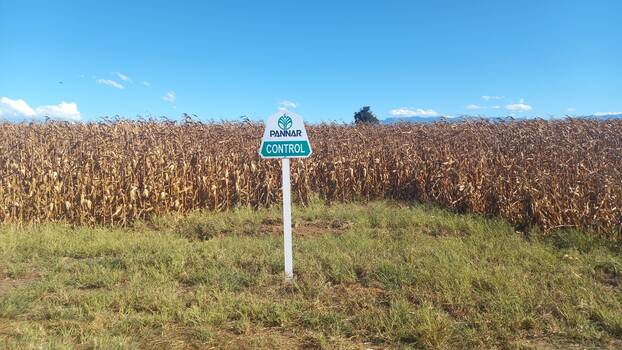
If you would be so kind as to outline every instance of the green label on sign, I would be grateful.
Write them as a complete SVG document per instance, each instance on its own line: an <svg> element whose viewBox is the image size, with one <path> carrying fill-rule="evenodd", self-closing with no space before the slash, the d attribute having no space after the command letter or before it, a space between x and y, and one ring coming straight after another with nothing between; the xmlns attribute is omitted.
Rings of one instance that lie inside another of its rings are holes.
<svg viewBox="0 0 622 350"><path fill-rule="evenodd" d="M288 158L305 157L309 156L311 152L309 143L305 140L301 141L264 141L261 148L260 153L262 157L267 158Z"/></svg>

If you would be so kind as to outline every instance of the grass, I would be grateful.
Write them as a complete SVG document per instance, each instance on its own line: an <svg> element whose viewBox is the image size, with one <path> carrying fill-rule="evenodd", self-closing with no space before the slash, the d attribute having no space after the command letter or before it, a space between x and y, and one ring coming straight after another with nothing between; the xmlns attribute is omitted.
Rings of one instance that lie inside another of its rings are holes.
<svg viewBox="0 0 622 350"><path fill-rule="evenodd" d="M294 210L294 254L295 282L289 285L282 282L282 240L279 208L257 210L239 209L224 213L195 213L185 217L171 216L130 229L78 228L57 224L32 227L4 226L0 229L0 348L74 349L179 348L437 348L442 349L465 348L616 348L622 346L622 258L619 245L576 231L560 231L549 235L533 234L527 239L503 221L450 213L434 208L386 202L326 205L316 201L308 207Z"/></svg>

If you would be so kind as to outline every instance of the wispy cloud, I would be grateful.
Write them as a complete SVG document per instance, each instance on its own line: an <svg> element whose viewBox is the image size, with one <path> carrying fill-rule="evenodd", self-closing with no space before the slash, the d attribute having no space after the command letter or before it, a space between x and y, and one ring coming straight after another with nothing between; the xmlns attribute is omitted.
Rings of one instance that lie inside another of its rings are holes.
<svg viewBox="0 0 622 350"><path fill-rule="evenodd" d="M107 79L97 79L96 82L100 84L105 85L118 89L124 89L124 86L121 84L113 80Z"/></svg>
<svg viewBox="0 0 622 350"><path fill-rule="evenodd" d="M521 98L519 102L520 103L509 104L504 107L509 111L514 112L522 112L531 111L533 108L529 105L524 103L524 99Z"/></svg>
<svg viewBox="0 0 622 350"><path fill-rule="evenodd" d="M147 81L143 81L142 84L143 85L149 87L152 85Z"/></svg>
<svg viewBox="0 0 622 350"><path fill-rule="evenodd" d="M131 82L131 79L126 75L120 72L114 72L114 73L117 77L123 81L130 82Z"/></svg>
<svg viewBox="0 0 622 350"><path fill-rule="evenodd" d="M297 107L297 103L289 100L284 100L279 102L279 108L283 108L288 109L286 108L294 109Z"/></svg>
<svg viewBox="0 0 622 350"><path fill-rule="evenodd" d="M622 112L598 112L593 115L598 116L605 116L618 115L622 115Z"/></svg>
<svg viewBox="0 0 622 350"><path fill-rule="evenodd" d="M569 107L571 108L567 108L567 112L574 112L577 110L575 108Z"/></svg>
<svg viewBox="0 0 622 350"><path fill-rule="evenodd" d="M498 96L484 95L480 97L486 101L495 100L500 100L506 97L502 96Z"/></svg>
<svg viewBox="0 0 622 350"><path fill-rule="evenodd" d="M475 110L488 108L485 106L483 106L475 104L470 104L464 107L469 110Z"/></svg>
<svg viewBox="0 0 622 350"><path fill-rule="evenodd" d="M73 102L69 103L64 101L56 105L45 105L34 108L30 107L27 102L22 99L18 99L14 100L7 97L0 97L0 115L12 117L27 118L33 118L48 117L57 119L72 120L81 120L81 114L78 109L77 104Z"/></svg>
<svg viewBox="0 0 622 350"><path fill-rule="evenodd" d="M173 90L169 91L161 98L165 101L171 103L175 103L176 99L176 94Z"/></svg>
<svg viewBox="0 0 622 350"><path fill-rule="evenodd" d="M424 117L434 117L439 115L437 112L431 109L423 109L419 108L415 109L411 108L403 107L402 108L392 109L389 114L394 116L411 117L415 116Z"/></svg>
<svg viewBox="0 0 622 350"><path fill-rule="evenodd" d="M495 109L499 109L502 107L498 105L493 105L495 106L491 106L490 108Z"/></svg>

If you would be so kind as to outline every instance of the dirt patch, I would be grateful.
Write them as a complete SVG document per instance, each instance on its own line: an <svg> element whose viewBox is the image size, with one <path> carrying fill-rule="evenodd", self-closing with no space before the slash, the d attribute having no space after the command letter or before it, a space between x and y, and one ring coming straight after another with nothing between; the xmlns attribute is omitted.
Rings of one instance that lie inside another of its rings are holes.
<svg viewBox="0 0 622 350"><path fill-rule="evenodd" d="M329 234L334 235L338 235L343 233L351 227L352 223L348 221L337 219L327 220L307 221L295 222L294 225L295 234L298 236L316 236Z"/></svg>
<svg viewBox="0 0 622 350"><path fill-rule="evenodd" d="M15 278L10 277L7 273L4 272L0 274L0 296L4 295L12 290L31 283L37 280L40 276L38 272L34 270L29 271L23 275Z"/></svg>
<svg viewBox="0 0 622 350"><path fill-rule="evenodd" d="M352 223L348 221L337 219L332 220L299 221L293 221L293 230L295 236L306 237L318 236L327 234L336 235L343 233L352 226ZM268 219L261 222L260 232L271 234L282 234L283 231L282 220Z"/></svg>
<svg viewBox="0 0 622 350"><path fill-rule="evenodd" d="M261 223L262 225L271 226L275 226L280 225L282 221L279 219L267 217L267 218L262 219Z"/></svg>
<svg viewBox="0 0 622 350"><path fill-rule="evenodd" d="M283 231L282 224L281 220L274 219L272 218L266 218L261 221L261 226L260 224L259 232L270 234L276 234Z"/></svg>
<svg viewBox="0 0 622 350"><path fill-rule="evenodd" d="M234 229L230 228L214 227L201 223L185 224L177 227L175 230L179 235L191 241L206 241L211 239L233 235L252 236L275 235L280 235L284 232L281 218L264 218L260 223L252 222L245 222L241 226ZM340 219L324 219L309 221L299 219L293 221L294 235L303 237L310 236L317 236L329 234L340 234L344 232L352 226L351 222Z"/></svg>

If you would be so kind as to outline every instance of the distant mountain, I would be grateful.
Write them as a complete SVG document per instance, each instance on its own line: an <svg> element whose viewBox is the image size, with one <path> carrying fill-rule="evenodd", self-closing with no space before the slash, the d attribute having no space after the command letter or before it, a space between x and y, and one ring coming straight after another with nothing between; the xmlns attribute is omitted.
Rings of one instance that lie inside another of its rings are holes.
<svg viewBox="0 0 622 350"><path fill-rule="evenodd" d="M15 116L0 116L0 123L4 122L5 123L24 123L39 122L43 122L47 119L41 118L31 118Z"/></svg>
<svg viewBox="0 0 622 350"><path fill-rule="evenodd" d="M617 119L622 119L622 113L617 113L619 114L602 114L586 116L584 117L587 118L600 120Z"/></svg>
<svg viewBox="0 0 622 350"><path fill-rule="evenodd" d="M412 117L393 117L384 119L379 122L382 124L407 123L430 123L442 121L450 121L458 118L436 117L420 117L414 116Z"/></svg>
<svg viewBox="0 0 622 350"><path fill-rule="evenodd" d="M478 120L482 119L501 120L523 120L536 119L539 117L521 117L517 116L511 117L497 117L475 116L464 115L464 116L448 118L449 117L416 117L418 116L410 117L393 117L384 119L379 122L382 124L407 123L430 123L443 121L450 122L458 122L468 120ZM582 118L599 120L622 119L622 113L617 114L604 114L581 116L570 116L573 118ZM562 119L566 117L556 118L552 118L548 117L542 119Z"/></svg>
<svg viewBox="0 0 622 350"><path fill-rule="evenodd" d="M442 116L432 117L420 117L416 116L410 117L393 117L384 119L379 122L382 124L407 123L425 123L444 122L448 122L453 123L462 121L473 120L489 119L493 120L504 119L508 117L499 118L499 117L474 116L466 115L461 115L463 116L455 117ZM518 117L513 119L519 119Z"/></svg>

